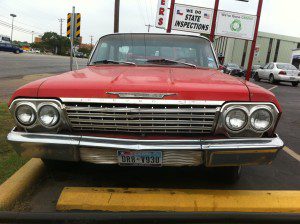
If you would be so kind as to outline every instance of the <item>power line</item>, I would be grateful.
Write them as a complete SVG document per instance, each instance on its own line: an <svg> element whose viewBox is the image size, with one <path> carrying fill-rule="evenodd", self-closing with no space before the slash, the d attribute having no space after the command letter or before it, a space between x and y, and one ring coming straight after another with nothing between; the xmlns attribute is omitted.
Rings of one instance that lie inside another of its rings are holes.
<svg viewBox="0 0 300 224"><path fill-rule="evenodd" d="M21 22L17 20L16 19L15 23L23 24L23 25L37 29L44 32L44 29L39 28L39 27L27 24L23 22ZM12 19L6 16L0 15L0 17L1 17L5 18L9 20Z"/></svg>
<svg viewBox="0 0 300 224"><path fill-rule="evenodd" d="M30 30L17 26L14 25L14 29L21 32L29 34L32 34L32 30ZM11 24L4 21L0 20L0 25L5 27L12 28L12 25ZM40 34L42 33L34 32L34 34Z"/></svg>

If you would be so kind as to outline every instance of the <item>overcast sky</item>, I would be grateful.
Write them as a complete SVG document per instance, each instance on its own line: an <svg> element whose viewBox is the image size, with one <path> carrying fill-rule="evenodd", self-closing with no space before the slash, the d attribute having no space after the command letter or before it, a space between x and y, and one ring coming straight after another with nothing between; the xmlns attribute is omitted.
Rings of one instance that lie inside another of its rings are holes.
<svg viewBox="0 0 300 224"><path fill-rule="evenodd" d="M27 41L31 42L31 36L30 31L41 33L48 31L54 31L59 33L60 27L58 19L61 18L66 19L67 13L72 11L72 6L76 6L76 12L82 13L82 30L83 42L90 43L90 36L94 35L94 40L105 34L112 33L113 29L114 0L18 0L0 0L0 34L10 36L11 29L2 24L11 23L10 12L17 15L15 22L16 26L25 29L25 32L15 31L14 36L15 40ZM264 4L263 9L260 27L260 31L268 32L298 37L300 37L300 24L299 20L300 0L264 0ZM146 32L147 28L145 24L155 25L155 17L158 0L121 0L120 19L120 32ZM258 0L252 0L248 3L237 2L236 0L220 0L220 9L251 14L256 14ZM214 4L214 0L176 0L176 2L186 4L213 8ZM166 31L152 27L151 32L164 32ZM63 22L63 33L66 33L66 21Z"/></svg>

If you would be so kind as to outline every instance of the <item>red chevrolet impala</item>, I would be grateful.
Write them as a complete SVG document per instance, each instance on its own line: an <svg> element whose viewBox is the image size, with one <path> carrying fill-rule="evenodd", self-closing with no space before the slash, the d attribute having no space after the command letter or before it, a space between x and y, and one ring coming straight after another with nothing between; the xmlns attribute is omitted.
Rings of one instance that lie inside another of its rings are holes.
<svg viewBox="0 0 300 224"><path fill-rule="evenodd" d="M121 166L149 166L153 167L172 166L203 166L218 170L229 179L235 180L239 177L241 166L269 164L274 160L278 152L283 146L282 140L276 135L275 130L281 114L280 104L272 93L256 85L230 76L219 71L218 64L212 45L206 38L197 36L158 34L115 34L102 37L93 51L87 68L36 81L23 86L15 92L9 104L11 113L15 120L16 126L8 135L8 140L19 145L16 149L22 156L42 158L47 164L54 160L67 161L81 161L99 164L117 164Z"/></svg>

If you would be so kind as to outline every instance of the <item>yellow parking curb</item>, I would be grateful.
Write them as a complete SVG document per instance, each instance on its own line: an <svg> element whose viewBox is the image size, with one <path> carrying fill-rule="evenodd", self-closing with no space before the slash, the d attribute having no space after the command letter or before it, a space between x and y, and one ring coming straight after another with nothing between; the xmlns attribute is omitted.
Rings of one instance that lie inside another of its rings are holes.
<svg viewBox="0 0 300 224"><path fill-rule="evenodd" d="M38 179L42 174L44 170L44 166L43 162L39 159L32 159L28 162L22 167L12 176L5 182L0 186L0 210L8 210L27 192Z"/></svg>
<svg viewBox="0 0 300 224"><path fill-rule="evenodd" d="M96 210L117 212L124 211L155 211L178 212L261 212L284 213L300 213L300 191L257 191L235 190L199 190L179 189L175 190L167 189L140 189L100 188L85 188L76 187L72 188L65 188L62 192L56 207L58 211L81 210Z"/></svg>

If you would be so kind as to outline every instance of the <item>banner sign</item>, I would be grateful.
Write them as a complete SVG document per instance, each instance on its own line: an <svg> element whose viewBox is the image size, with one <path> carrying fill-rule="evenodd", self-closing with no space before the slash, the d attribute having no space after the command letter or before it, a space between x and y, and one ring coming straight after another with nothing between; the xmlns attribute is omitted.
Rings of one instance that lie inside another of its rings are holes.
<svg viewBox="0 0 300 224"><path fill-rule="evenodd" d="M158 5L156 19L156 25L154 25L158 28L165 29L167 25L168 21L167 19L168 11L169 0L158 0Z"/></svg>
<svg viewBox="0 0 300 224"><path fill-rule="evenodd" d="M186 5L179 4L175 4L173 17L172 28L173 30L177 30L189 32L202 33L209 34L211 30L211 26L213 17L213 9L204 8Z"/></svg>
<svg viewBox="0 0 300 224"><path fill-rule="evenodd" d="M249 40L253 40L256 22L257 17L253 15L241 14L233 12L221 11L218 12L216 30L215 35L220 36L230 37L233 38Z"/></svg>

